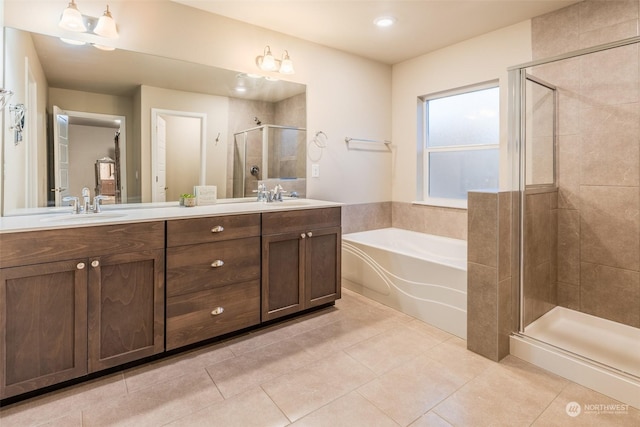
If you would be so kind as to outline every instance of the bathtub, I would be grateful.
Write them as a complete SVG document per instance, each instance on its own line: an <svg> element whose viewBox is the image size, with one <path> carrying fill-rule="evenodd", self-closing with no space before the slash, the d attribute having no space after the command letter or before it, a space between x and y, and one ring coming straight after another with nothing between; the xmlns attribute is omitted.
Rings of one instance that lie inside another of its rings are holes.
<svg viewBox="0 0 640 427"><path fill-rule="evenodd" d="M346 234L342 235L342 285L346 288L359 293L383 304L399 310L445 331L466 339L467 275L467 246L466 241L393 228L375 230Z"/></svg>

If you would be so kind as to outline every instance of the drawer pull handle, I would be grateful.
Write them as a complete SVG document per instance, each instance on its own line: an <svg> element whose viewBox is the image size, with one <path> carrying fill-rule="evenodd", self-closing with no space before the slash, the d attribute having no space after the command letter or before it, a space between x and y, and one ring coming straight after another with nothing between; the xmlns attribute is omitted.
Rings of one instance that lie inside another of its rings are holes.
<svg viewBox="0 0 640 427"><path fill-rule="evenodd" d="M76 267L77 267L78 270L81 270L85 268L85 263L81 262L79 263L78 263Z"/></svg>
<svg viewBox="0 0 640 427"><path fill-rule="evenodd" d="M222 307L216 307L215 309L211 311L211 315L213 316L217 316L222 314L224 312L224 308Z"/></svg>
<svg viewBox="0 0 640 427"><path fill-rule="evenodd" d="M308 232L307 235L310 239L313 235L313 233L312 232Z"/></svg>
<svg viewBox="0 0 640 427"><path fill-rule="evenodd" d="M91 266L95 268L99 266L100 264L101 263L97 260L93 260L91 263Z"/></svg>
<svg viewBox="0 0 640 427"><path fill-rule="evenodd" d="M307 238L306 237L305 233L301 233L300 237L303 239Z"/></svg>
<svg viewBox="0 0 640 427"><path fill-rule="evenodd" d="M224 261L222 260L215 260L215 261L211 263L211 267L214 268L218 268L223 266L224 265Z"/></svg>
<svg viewBox="0 0 640 427"><path fill-rule="evenodd" d="M220 225L214 226L211 230L212 233L219 233L224 231L224 227Z"/></svg>

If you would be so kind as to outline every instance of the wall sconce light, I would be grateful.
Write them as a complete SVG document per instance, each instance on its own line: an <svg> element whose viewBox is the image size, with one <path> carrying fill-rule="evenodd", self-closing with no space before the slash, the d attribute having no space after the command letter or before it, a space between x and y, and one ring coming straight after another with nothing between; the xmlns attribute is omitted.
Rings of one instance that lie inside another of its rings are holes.
<svg viewBox="0 0 640 427"><path fill-rule="evenodd" d="M276 59L271 52L270 48L271 47L267 45L264 50L263 55L256 57L256 63L259 68L264 71L277 71L283 74L294 74L294 70L293 63L289 56L288 52L286 49L281 60Z"/></svg>
<svg viewBox="0 0 640 427"><path fill-rule="evenodd" d="M117 39L119 36L116 26L116 24L109 10L108 4L104 13L98 20L98 22L93 32L98 35L104 37L113 39Z"/></svg>
<svg viewBox="0 0 640 427"><path fill-rule="evenodd" d="M9 105L10 117L10 124L11 124L9 129L14 131L15 135L14 144L17 145L23 140L22 134L25 124L25 108L24 104L19 104L15 105Z"/></svg>
<svg viewBox="0 0 640 427"><path fill-rule="evenodd" d="M70 31L81 32L86 32L87 30L81 13L80 13L74 0L71 0L66 9L64 10L58 25L62 28Z"/></svg>
<svg viewBox="0 0 640 427"><path fill-rule="evenodd" d="M115 22L110 12L108 4L103 15L99 18L83 15L78 10L75 0L71 0L67 7L63 12L59 22L59 27L70 31L77 32L92 33L99 36L116 40L119 36ZM73 44L84 44L84 42L76 41L75 43L70 39L63 39L63 41Z"/></svg>

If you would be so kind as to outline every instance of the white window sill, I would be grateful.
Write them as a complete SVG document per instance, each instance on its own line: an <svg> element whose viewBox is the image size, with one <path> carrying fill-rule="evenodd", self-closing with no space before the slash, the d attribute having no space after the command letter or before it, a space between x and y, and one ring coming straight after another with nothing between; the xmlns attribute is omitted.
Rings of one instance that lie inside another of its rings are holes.
<svg viewBox="0 0 640 427"><path fill-rule="evenodd" d="M412 201L412 204L417 205L440 207L459 209L467 209L467 200L455 199L443 199L429 198L431 199L420 201Z"/></svg>

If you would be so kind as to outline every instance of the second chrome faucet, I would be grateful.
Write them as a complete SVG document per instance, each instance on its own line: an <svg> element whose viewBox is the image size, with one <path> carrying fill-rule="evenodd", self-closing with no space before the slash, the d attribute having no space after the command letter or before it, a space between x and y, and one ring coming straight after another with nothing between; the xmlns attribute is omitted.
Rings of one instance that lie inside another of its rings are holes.
<svg viewBox="0 0 640 427"><path fill-rule="evenodd" d="M72 202L72 213L76 214L85 213L85 214L92 213L101 213L101 201L108 198L103 195L96 195L93 200L92 205L90 202L90 191L88 187L84 187L81 192L81 196L83 201L82 206L80 203L80 198L75 196L67 196L63 198L63 202Z"/></svg>

